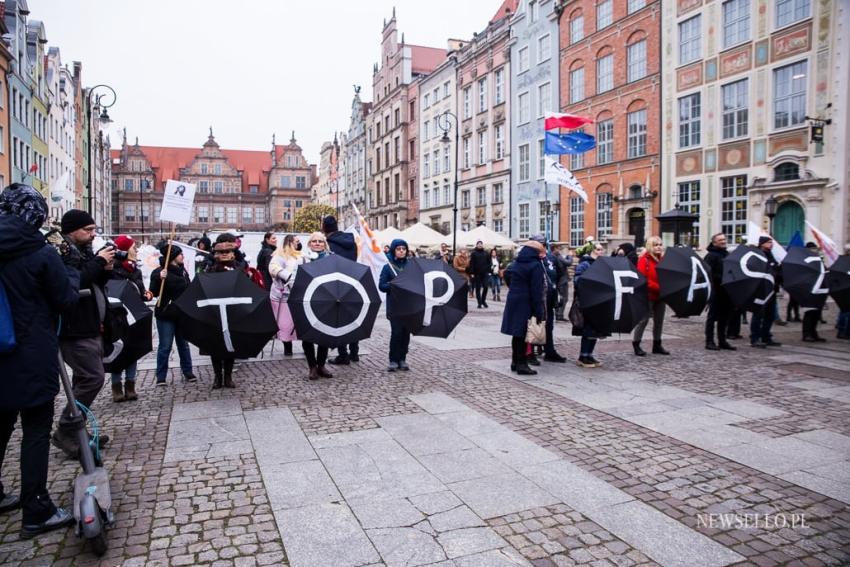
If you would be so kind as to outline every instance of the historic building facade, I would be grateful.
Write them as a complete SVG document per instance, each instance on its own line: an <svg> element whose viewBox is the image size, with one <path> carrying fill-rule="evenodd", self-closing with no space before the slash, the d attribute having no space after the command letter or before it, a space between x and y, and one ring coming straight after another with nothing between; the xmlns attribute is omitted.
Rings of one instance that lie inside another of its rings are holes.
<svg viewBox="0 0 850 567"><path fill-rule="evenodd" d="M340 201L339 194L341 189L340 168L340 145L336 132L332 142L324 142L321 148L318 175L318 182L312 189L312 203L327 205L338 210Z"/></svg>
<svg viewBox="0 0 850 567"><path fill-rule="evenodd" d="M559 187L543 184L542 172L544 124L543 117L546 112L559 110L559 74L557 1L553 0L522 0L511 20L510 50L511 54L510 77L512 113L510 124L510 153L512 164L509 196L511 216L509 236L524 238L536 233L550 234L553 240L560 240L559 227L556 214L559 210L554 204L559 202Z"/></svg>
<svg viewBox="0 0 850 567"><path fill-rule="evenodd" d="M10 113L10 96L7 82L10 75L14 57L5 41L0 41L0 187L5 187L12 182L11 159ZM0 4L0 35L10 37L4 14L5 4Z"/></svg>
<svg viewBox="0 0 850 567"><path fill-rule="evenodd" d="M50 200L51 218L60 219L64 212L76 206L75 165L75 131L77 118L74 113L72 84L73 78L68 68L62 66L60 50L56 47L52 47L48 50L46 79L48 98L51 102L48 119L48 154L47 179L50 190Z"/></svg>
<svg viewBox="0 0 850 567"><path fill-rule="evenodd" d="M848 200L848 124L850 35L850 6L840 0L730 0L719 2L681 0L665 3L663 18L664 101L662 106L664 130L664 187L665 209L676 205L701 215L693 231L693 242L704 248L713 233L722 232L734 242L741 242L750 221L769 229L766 205L773 198L776 210L772 234L784 244L798 231L809 241L805 220L830 234L840 245L850 241L850 204ZM817 127L822 126L822 137L817 138Z"/></svg>
<svg viewBox="0 0 850 567"><path fill-rule="evenodd" d="M560 194L560 219L561 239L575 246L581 244L588 234L613 245L627 240L641 247L647 237L658 232L656 217L660 212L661 144L660 136L661 66L660 46L661 24L661 2L648 0L579 0L563 4L559 19L560 41L560 105L563 112L591 117L596 122L585 129L596 137L596 149L578 156L562 156L562 164L574 173L588 194L589 203L562 187Z"/></svg>
<svg viewBox="0 0 850 567"><path fill-rule="evenodd" d="M32 98L29 56L27 46L27 18L29 11L25 0L13 0L5 2L5 20L9 33L9 48L12 55L11 72L6 77L10 110L11 174L11 182L22 182L29 172L32 161Z"/></svg>
<svg viewBox="0 0 850 567"><path fill-rule="evenodd" d="M351 107L351 118L342 151L342 157L345 180L342 196L341 209L342 224L346 227L350 226L355 222L354 205L362 214L366 214L365 204L367 180L367 130L366 119L372 107L372 103L360 101L360 87L356 85Z"/></svg>

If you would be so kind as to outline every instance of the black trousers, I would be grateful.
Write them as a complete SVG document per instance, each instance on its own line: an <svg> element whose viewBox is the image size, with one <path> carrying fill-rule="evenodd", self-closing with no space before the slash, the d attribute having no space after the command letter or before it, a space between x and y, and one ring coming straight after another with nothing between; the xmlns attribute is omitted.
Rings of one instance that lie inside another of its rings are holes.
<svg viewBox="0 0 850 567"><path fill-rule="evenodd" d="M216 376L228 375L232 375L235 359L233 358L219 358L210 356L211 360L214 370Z"/></svg>
<svg viewBox="0 0 850 567"><path fill-rule="evenodd" d="M524 335L519 337L512 337L511 348L512 346L512 364L518 364L525 363L527 358L526 355L526 344Z"/></svg>
<svg viewBox="0 0 850 567"><path fill-rule="evenodd" d="M729 323L730 316L736 316L741 317L735 311L730 299L723 290L718 290L711 301L705 325L705 336L706 342L714 342L715 326L718 343L726 342L727 330Z"/></svg>
<svg viewBox="0 0 850 567"><path fill-rule="evenodd" d="M546 336L546 341L544 349L545 354L555 354L554 339L553 332L554 334L555 311L558 301L558 294L557 289L548 291L546 299L546 320L545 324Z"/></svg>
<svg viewBox="0 0 850 567"><path fill-rule="evenodd" d="M23 432L20 455L22 519L24 524L37 524L45 521L55 513L56 509L47 492L47 485L50 439L50 435L54 414L54 401L49 402L36 407L19 410L11 409L0 410L0 469L1 469L9 442L19 415ZM2 483L0 483L0 498L5 494Z"/></svg>
<svg viewBox="0 0 850 567"><path fill-rule="evenodd" d="M486 302L488 287L488 275L473 275L473 283L478 306L483 306Z"/></svg>
<svg viewBox="0 0 850 567"><path fill-rule="evenodd" d="M319 367L324 366L327 360L328 351L328 347L324 346L317 346L313 343L305 341L302 341L302 345L309 368Z"/></svg>
<svg viewBox="0 0 850 567"><path fill-rule="evenodd" d="M802 322L802 333L804 338L814 338L818 337L817 326L820 321L822 314L822 310L818 309L810 309L804 311Z"/></svg>
<svg viewBox="0 0 850 567"><path fill-rule="evenodd" d="M391 332L389 351L389 362L397 362L406 361L406 357L408 353L411 334L403 324L390 318Z"/></svg>
<svg viewBox="0 0 850 567"><path fill-rule="evenodd" d="M60 341L60 348L64 361L72 370L72 382L74 395L77 401L90 408L105 382L105 374L103 364L103 349L101 337L67 340ZM70 415L70 406L66 405L60 417L58 426L66 436L73 435L76 430L76 426Z"/></svg>
<svg viewBox="0 0 850 567"><path fill-rule="evenodd" d="M355 356L359 355L359 342L354 342L347 345L340 346L337 350L340 357L344 357Z"/></svg>
<svg viewBox="0 0 850 567"><path fill-rule="evenodd" d="M793 320L800 320L800 308L798 303L793 299L789 298L788 304L786 308L786 320L790 321Z"/></svg>

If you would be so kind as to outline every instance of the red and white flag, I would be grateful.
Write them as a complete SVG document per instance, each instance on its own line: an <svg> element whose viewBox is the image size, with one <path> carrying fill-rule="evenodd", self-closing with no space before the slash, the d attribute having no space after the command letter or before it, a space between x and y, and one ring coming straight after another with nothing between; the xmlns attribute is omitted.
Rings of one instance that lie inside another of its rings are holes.
<svg viewBox="0 0 850 567"><path fill-rule="evenodd" d="M840 257L840 252L836 243L829 236L818 229L806 220L807 225L818 244L819 248L823 251L826 266L828 267Z"/></svg>
<svg viewBox="0 0 850 567"><path fill-rule="evenodd" d="M549 130L557 128L576 129L586 124L593 123L593 119L586 117L568 114L550 112L545 115L545 130Z"/></svg>

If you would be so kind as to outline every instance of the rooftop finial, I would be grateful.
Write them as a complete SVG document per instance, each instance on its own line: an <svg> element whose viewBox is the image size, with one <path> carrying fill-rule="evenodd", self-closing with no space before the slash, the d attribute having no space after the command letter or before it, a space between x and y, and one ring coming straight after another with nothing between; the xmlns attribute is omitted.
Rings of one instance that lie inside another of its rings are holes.
<svg viewBox="0 0 850 567"><path fill-rule="evenodd" d="M291 138L290 140L290 144L295 144L296 142L296 140L294 130L292 130Z"/></svg>
<svg viewBox="0 0 850 567"><path fill-rule="evenodd" d="M214 136L213 135L213 129L211 125L209 128L209 137L211 140Z"/></svg>

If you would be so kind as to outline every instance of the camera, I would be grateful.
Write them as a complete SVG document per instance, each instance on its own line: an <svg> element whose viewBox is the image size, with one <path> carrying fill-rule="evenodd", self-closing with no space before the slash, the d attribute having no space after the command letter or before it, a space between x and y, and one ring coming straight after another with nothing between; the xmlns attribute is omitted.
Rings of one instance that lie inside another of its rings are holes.
<svg viewBox="0 0 850 567"><path fill-rule="evenodd" d="M123 261L128 259L128 251L123 251L118 249L114 242L109 241L105 244L101 250L111 248L114 252L114 258L117 260Z"/></svg>

